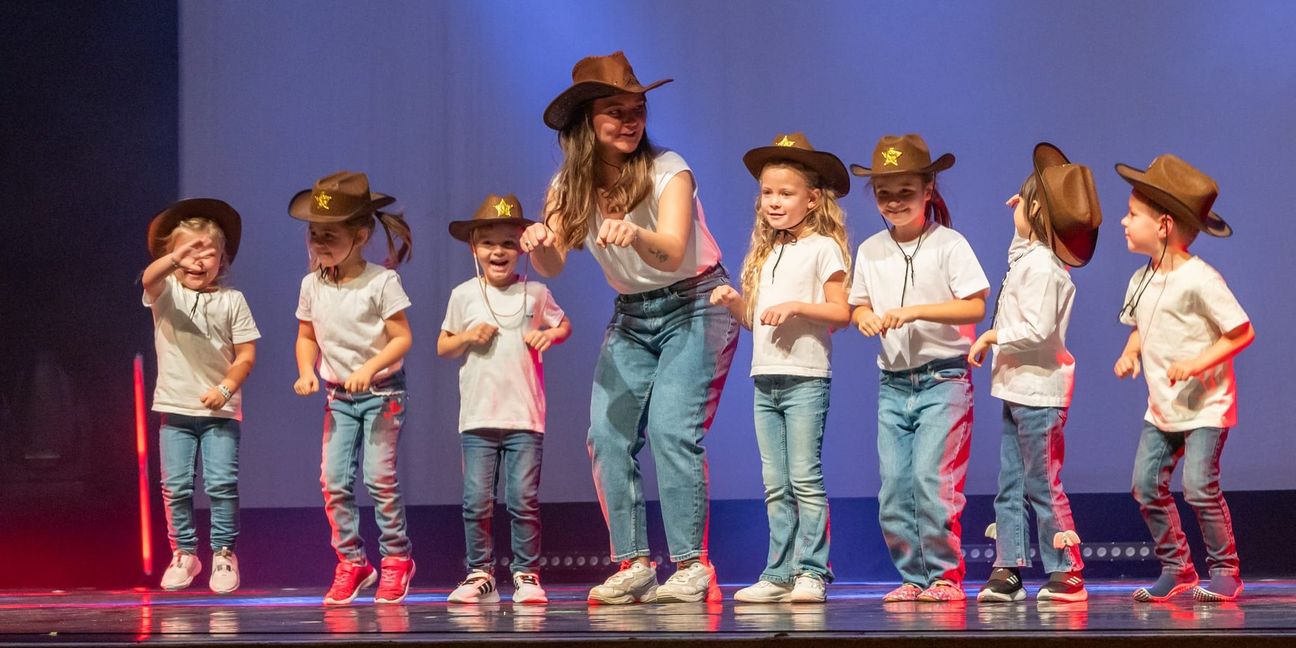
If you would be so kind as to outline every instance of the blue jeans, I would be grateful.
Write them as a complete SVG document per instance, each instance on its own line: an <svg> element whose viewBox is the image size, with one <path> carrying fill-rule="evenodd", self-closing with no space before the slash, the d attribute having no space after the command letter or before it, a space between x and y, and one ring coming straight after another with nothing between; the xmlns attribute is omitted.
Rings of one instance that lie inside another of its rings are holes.
<svg viewBox="0 0 1296 648"><path fill-rule="evenodd" d="M1207 565L1211 573L1239 573L1240 569L1229 509L1220 486L1220 457L1228 435L1228 428L1200 428L1184 432L1164 432L1145 420L1135 459L1132 492L1156 545L1156 551L1165 571L1185 573L1195 571L1170 487L1171 476L1180 459L1184 459L1183 497L1196 513L1207 553Z"/></svg>
<svg viewBox="0 0 1296 648"><path fill-rule="evenodd" d="M966 499L963 492L967 469L973 414L973 388L964 357L933 361L915 369L894 372L881 371L878 419L878 450L880 467L879 520L892 560L905 582L926 586L941 578L960 585L964 574L960 518Z"/></svg>
<svg viewBox="0 0 1296 648"><path fill-rule="evenodd" d="M618 296L597 363L591 401L591 424L587 442L596 487L609 532L612 559L618 561L650 555L647 537L646 505L638 456L648 436L656 468L663 519L671 560L676 562L706 556L709 509L706 453L701 443L713 420L736 346L739 325L724 307L709 304L709 293L717 286L728 283L728 274L718 266L702 274L655 291Z"/></svg>
<svg viewBox="0 0 1296 648"><path fill-rule="evenodd" d="M1060 531L1075 530L1071 510L1059 476L1065 457L1064 427L1068 412L1066 408L1028 406L1005 401L1003 409L1004 429L1001 437L999 487L995 502L995 513L997 533L995 567L1027 567L1031 566L1029 528L1025 505L1028 501L1036 519L1039 553L1047 573L1078 571L1084 568L1078 545L1058 550L1053 547L1053 537Z"/></svg>
<svg viewBox="0 0 1296 648"><path fill-rule="evenodd" d="M461 433L462 467L464 483L463 512L467 556L466 565L469 570L479 569L490 572L494 564L492 529L496 486L503 466L505 503L511 518L511 533L513 557L510 567L512 573L535 572L541 550L541 525L538 493L540 484L543 434L524 430L477 429Z"/></svg>
<svg viewBox="0 0 1296 648"><path fill-rule="evenodd" d="M832 574L829 558L829 510L822 472L821 450L830 397L830 379L823 378L776 375L759 375L754 377L754 423L761 459L770 536L767 565L760 579L781 584L792 583L799 574L812 573L831 583Z"/></svg>
<svg viewBox="0 0 1296 648"><path fill-rule="evenodd" d="M238 461L240 422L235 419L162 413L159 431L163 499L165 504L169 539L172 551L196 552L197 543L192 502L197 455L200 450L202 455L204 489L210 500L211 531L210 544L214 551L224 548L234 548L239 529Z"/></svg>
<svg viewBox="0 0 1296 648"><path fill-rule="evenodd" d="M332 534L332 545L340 560L359 563L367 560L359 531L358 508L355 501L354 485L361 445L364 449L363 469L364 483L375 506L374 511L380 533L380 551L383 556L409 556L411 549L406 532L405 512L397 478L397 448L400 431L406 415L406 398L403 370L373 385L367 392L350 393L337 384L326 384L327 398L325 414L321 471L321 483Z"/></svg>

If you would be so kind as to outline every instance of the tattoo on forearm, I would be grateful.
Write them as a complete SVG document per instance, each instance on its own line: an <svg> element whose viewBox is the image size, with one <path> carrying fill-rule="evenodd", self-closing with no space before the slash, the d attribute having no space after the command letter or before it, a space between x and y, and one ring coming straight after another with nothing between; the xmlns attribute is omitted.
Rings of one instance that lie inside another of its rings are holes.
<svg viewBox="0 0 1296 648"><path fill-rule="evenodd" d="M664 262L668 260L668 255L665 253L653 247L649 247L648 252L654 256L659 262Z"/></svg>

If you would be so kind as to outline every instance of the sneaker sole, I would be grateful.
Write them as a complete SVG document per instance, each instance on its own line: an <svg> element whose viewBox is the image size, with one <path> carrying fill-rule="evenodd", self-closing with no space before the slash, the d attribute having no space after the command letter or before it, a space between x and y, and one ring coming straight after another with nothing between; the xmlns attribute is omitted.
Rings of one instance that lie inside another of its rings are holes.
<svg viewBox="0 0 1296 648"><path fill-rule="evenodd" d="M411 568L407 577L405 587L398 598L380 598L375 594L374 602L378 604L393 604L402 602L408 594L411 582L416 572L416 566L411 563Z"/></svg>
<svg viewBox="0 0 1296 648"><path fill-rule="evenodd" d="M1057 602L1064 603L1070 603L1087 601L1089 597L1087 590L1082 590L1078 592L1068 593L1052 593L1045 590L1040 590L1037 594L1037 601Z"/></svg>
<svg viewBox="0 0 1296 648"><path fill-rule="evenodd" d="M1220 602L1232 602L1237 600L1244 590L1244 586L1241 586L1234 595L1224 595L1216 593L1201 587L1195 587L1193 590L1193 597L1196 601L1213 603Z"/></svg>
<svg viewBox="0 0 1296 648"><path fill-rule="evenodd" d="M548 604L547 596L543 596L518 599L515 595L512 599L513 604L530 605Z"/></svg>
<svg viewBox="0 0 1296 648"><path fill-rule="evenodd" d="M172 586L161 585L161 588L166 591L180 591L188 588L192 585L193 581L201 572L201 568L188 578L189 579L180 584L170 585Z"/></svg>
<svg viewBox="0 0 1296 648"><path fill-rule="evenodd" d="M826 602L826 594L821 596L809 595L804 594L798 595L794 593L789 596L788 602L799 604L817 604Z"/></svg>
<svg viewBox="0 0 1296 648"><path fill-rule="evenodd" d="M475 599L467 599L448 597L447 600L448 603L464 604L473 604L496 603L500 602L500 596L497 590Z"/></svg>
<svg viewBox="0 0 1296 648"><path fill-rule="evenodd" d="M733 600L737 602L750 603L759 603L772 604L789 602L793 602L791 596L791 592L787 592L776 596L770 597L761 596L743 595L741 591L734 594Z"/></svg>
<svg viewBox="0 0 1296 648"><path fill-rule="evenodd" d="M361 590L372 585L377 581L378 575L377 569L358 585L350 597L345 599L332 599L326 596L324 600L324 605L334 605L339 606L344 605L348 605L353 602Z"/></svg>
<svg viewBox="0 0 1296 648"><path fill-rule="evenodd" d="M711 602L721 602L723 599L723 595L718 586L713 583L707 590L696 595L682 595L666 594L664 595L659 592L655 598L655 602L660 603L682 603Z"/></svg>
<svg viewBox="0 0 1296 648"><path fill-rule="evenodd" d="M235 591L240 587L240 583L238 579L236 579L232 587L225 589L221 589L211 585L209 581L209 589L213 592L217 594L227 594L231 593Z"/></svg>
<svg viewBox="0 0 1296 648"><path fill-rule="evenodd" d="M1153 595L1145 588L1140 588L1134 592L1133 597L1136 602L1151 602L1155 603L1164 602L1187 590L1197 588L1199 581L1195 581L1191 583L1183 583L1175 585L1165 596L1158 597Z"/></svg>
<svg viewBox="0 0 1296 648"><path fill-rule="evenodd" d="M982 590L977 594L976 599L977 603L1006 603L1023 601L1027 595L1024 589L1020 588L1010 593L1005 593L995 592L991 590Z"/></svg>
<svg viewBox="0 0 1296 648"><path fill-rule="evenodd" d="M642 595L638 597L628 593L624 595L616 597L603 597L591 593L587 598L587 603L613 605L626 605L636 603L651 603L660 602L657 596L657 590L658 586L654 584L651 588Z"/></svg>

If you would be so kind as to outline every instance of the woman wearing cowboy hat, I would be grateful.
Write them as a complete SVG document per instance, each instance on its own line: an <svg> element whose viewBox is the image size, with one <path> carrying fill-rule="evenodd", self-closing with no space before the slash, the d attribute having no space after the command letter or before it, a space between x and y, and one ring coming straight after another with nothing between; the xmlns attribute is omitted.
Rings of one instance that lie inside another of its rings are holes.
<svg viewBox="0 0 1296 648"><path fill-rule="evenodd" d="M719 600L720 594L707 552L708 503L706 454L701 442L713 419L736 345L738 324L723 307L708 303L711 290L728 282L719 250L706 225L691 171L679 154L652 146L646 134L646 92L670 80L641 85L622 52L585 58L573 67L573 84L556 97L544 112L544 123L557 131L564 159L548 191L543 222L527 228L521 242L540 274L551 277L561 273L570 250L589 248L618 296L598 361L592 395L588 444L596 484L609 530L612 557L622 568L588 595L591 602L613 604L638 602ZM644 492L637 456L646 439L651 439L670 557L680 568L659 589L648 543Z"/></svg>

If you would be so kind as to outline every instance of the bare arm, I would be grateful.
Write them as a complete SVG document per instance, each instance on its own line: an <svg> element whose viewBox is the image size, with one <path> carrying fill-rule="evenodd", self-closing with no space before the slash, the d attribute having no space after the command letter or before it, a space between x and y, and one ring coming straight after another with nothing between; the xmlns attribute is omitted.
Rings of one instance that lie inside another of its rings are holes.
<svg viewBox="0 0 1296 648"><path fill-rule="evenodd" d="M202 237L191 240L155 260L147 266L141 276L141 281L151 304L161 294L164 278L178 269L201 270L206 263L219 263L218 252L209 238Z"/></svg>
<svg viewBox="0 0 1296 648"><path fill-rule="evenodd" d="M882 317L885 328L895 328L908 322L919 320L954 325L972 324L981 321L985 314L985 299L989 291L987 289L961 299L955 299L943 302L902 307L887 312Z"/></svg>
<svg viewBox="0 0 1296 648"><path fill-rule="evenodd" d="M693 197L694 185L692 173L684 170L670 180L658 200L658 217L655 231L639 227L633 243L634 249L649 266L665 272L673 272L679 269L693 229L694 209L695 202Z"/></svg>
<svg viewBox="0 0 1296 648"><path fill-rule="evenodd" d="M388 340L381 350L345 379L344 388L349 392L363 391L368 389L374 375L379 371L399 361L412 346L412 334L409 322L404 311L400 311L384 320L384 332Z"/></svg>
<svg viewBox="0 0 1296 648"><path fill-rule="evenodd" d="M457 358L463 356L471 347L488 345L498 330L496 326L485 323L480 323L463 332L456 334L443 329L438 337L437 346L438 356L445 358Z"/></svg>
<svg viewBox="0 0 1296 648"><path fill-rule="evenodd" d="M522 250L530 254L531 263L541 275L548 278L556 276L561 273L565 266L565 261L568 250L561 243L561 226L557 219L553 219L553 226L548 225L548 216L552 211L554 199L554 191L551 187L546 197L544 212L545 222L537 223L527 228L520 239Z"/></svg>
<svg viewBox="0 0 1296 648"><path fill-rule="evenodd" d="M218 386L223 386L232 394L239 390L254 367L256 359L255 341L234 344L235 357L233 362ZM211 409L218 409L224 406L227 400L218 387L212 387L201 398L204 405Z"/></svg>
<svg viewBox="0 0 1296 648"><path fill-rule="evenodd" d="M843 327L851 322L851 310L846 297L844 272L836 272L824 283L825 303L788 302L770 307L760 314L760 319L763 324L778 326L792 316L802 317L828 326L834 329Z"/></svg>
<svg viewBox="0 0 1296 648"><path fill-rule="evenodd" d="M299 319L299 330L295 345L295 355L300 376L294 385L294 391L299 395L306 395L318 391L318 379L315 373L315 367L319 352L319 348L315 336L312 322Z"/></svg>
<svg viewBox="0 0 1296 648"><path fill-rule="evenodd" d="M1225 333L1203 352L1188 361L1172 363L1167 372L1172 385L1179 381L1202 374L1236 355L1254 341L1255 336L1253 327L1247 322Z"/></svg>
<svg viewBox="0 0 1296 648"><path fill-rule="evenodd" d="M1140 356L1141 350L1141 338L1138 329L1134 327L1129 336L1125 346L1114 367L1114 373L1119 379L1128 377L1137 378L1141 370Z"/></svg>

